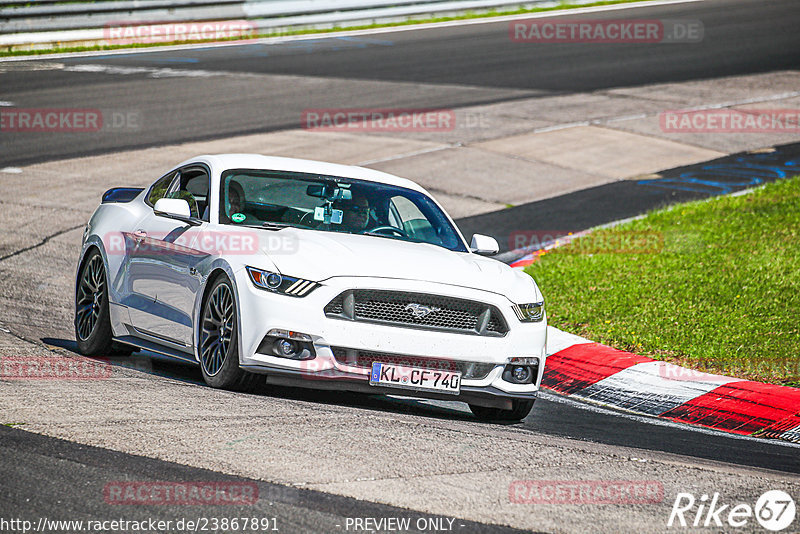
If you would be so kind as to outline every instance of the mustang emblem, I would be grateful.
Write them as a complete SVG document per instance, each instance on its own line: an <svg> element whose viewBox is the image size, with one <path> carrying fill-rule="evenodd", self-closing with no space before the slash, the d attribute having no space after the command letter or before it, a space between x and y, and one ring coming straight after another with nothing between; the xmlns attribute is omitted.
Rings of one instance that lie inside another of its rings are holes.
<svg viewBox="0 0 800 534"><path fill-rule="evenodd" d="M430 314L442 310L439 308L431 306L427 306L416 303L410 303L403 309L406 311L410 311L412 315L416 318L422 318Z"/></svg>

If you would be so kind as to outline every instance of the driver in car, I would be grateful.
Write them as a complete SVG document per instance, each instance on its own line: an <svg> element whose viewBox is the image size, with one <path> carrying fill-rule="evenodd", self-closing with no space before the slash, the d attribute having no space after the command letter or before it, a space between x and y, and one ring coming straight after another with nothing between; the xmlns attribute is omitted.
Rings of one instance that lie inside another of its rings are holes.
<svg viewBox="0 0 800 534"><path fill-rule="evenodd" d="M334 202L332 207L343 212L341 225L338 227L343 231L354 233L360 233L366 231L369 224L370 218L370 205L368 200L365 195L357 191L353 191L351 199L346 200L340 199Z"/></svg>
<svg viewBox="0 0 800 534"><path fill-rule="evenodd" d="M246 199L243 186L237 181L231 180L227 187L227 203L226 214L231 221L238 224L256 224L260 221L253 221L252 217L245 213L246 205Z"/></svg>

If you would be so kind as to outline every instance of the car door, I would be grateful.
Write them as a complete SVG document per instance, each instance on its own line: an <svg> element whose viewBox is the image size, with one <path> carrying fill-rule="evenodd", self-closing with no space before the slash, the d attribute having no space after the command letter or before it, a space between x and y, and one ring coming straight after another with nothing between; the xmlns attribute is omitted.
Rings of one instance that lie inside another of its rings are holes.
<svg viewBox="0 0 800 534"><path fill-rule="evenodd" d="M130 297L128 304L131 321L139 334L167 342L189 351L193 345L192 328L192 316L196 293L200 290L201 277L199 264L210 255L194 247L208 219L200 225L193 225L157 214L151 207L130 237L132 242L128 270ZM192 217L204 215L208 194L209 173L204 167L188 167L177 171L167 187L148 196L148 204L154 205L159 198L182 198L189 201Z"/></svg>

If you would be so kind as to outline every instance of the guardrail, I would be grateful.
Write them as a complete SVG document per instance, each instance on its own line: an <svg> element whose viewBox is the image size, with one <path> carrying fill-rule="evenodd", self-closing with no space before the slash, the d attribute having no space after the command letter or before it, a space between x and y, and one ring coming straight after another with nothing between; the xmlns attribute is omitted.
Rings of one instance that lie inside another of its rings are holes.
<svg viewBox="0 0 800 534"><path fill-rule="evenodd" d="M119 25L194 22L250 19L254 28L261 33L290 28L324 28L349 24L404 20L412 17L453 14L459 12L548 5L558 5L557 1L543 0L338 0L105 0L88 3L55 3L60 0L0 0L0 46L11 47L28 43L56 43L103 41L103 28Z"/></svg>

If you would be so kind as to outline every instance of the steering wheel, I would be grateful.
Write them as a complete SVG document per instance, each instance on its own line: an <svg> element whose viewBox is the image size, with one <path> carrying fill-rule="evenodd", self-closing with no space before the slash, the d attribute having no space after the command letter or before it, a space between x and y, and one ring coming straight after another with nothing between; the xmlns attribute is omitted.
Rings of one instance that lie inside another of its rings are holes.
<svg viewBox="0 0 800 534"><path fill-rule="evenodd" d="M365 233L381 233L387 231L394 233L401 236L401 237L408 238L407 233L403 230L399 228L392 226L384 225L386 226L378 226L366 231Z"/></svg>

